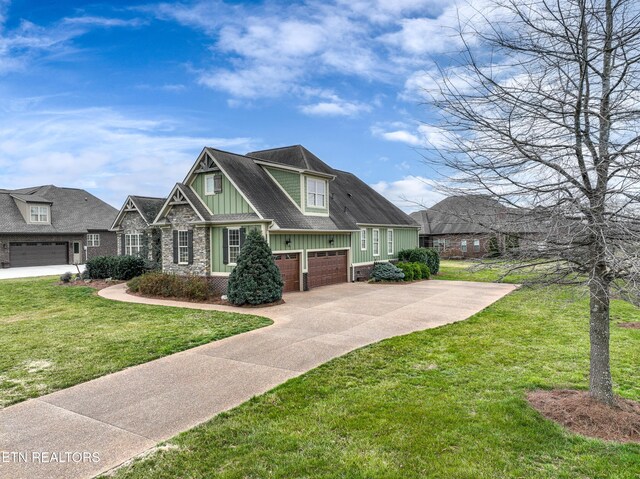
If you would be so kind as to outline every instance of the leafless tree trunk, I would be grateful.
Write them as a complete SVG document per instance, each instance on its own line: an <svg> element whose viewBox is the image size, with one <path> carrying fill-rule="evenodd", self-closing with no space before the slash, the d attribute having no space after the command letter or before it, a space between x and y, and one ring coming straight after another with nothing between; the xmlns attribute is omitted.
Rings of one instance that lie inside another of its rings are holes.
<svg viewBox="0 0 640 479"><path fill-rule="evenodd" d="M461 18L460 36L465 50L437 73L428 103L439 118L442 140L425 154L426 160L447 168L445 187L449 192L486 195L501 201L505 213L484 226L499 234L520 238L510 263L512 268L533 268L545 282L589 285L590 303L590 391L593 398L608 404L614 404L609 353L609 308L613 286L629 297L638 297L638 279L640 271L640 66L640 2L633 0L494 0L489 7L476 10L472 23Z"/></svg>

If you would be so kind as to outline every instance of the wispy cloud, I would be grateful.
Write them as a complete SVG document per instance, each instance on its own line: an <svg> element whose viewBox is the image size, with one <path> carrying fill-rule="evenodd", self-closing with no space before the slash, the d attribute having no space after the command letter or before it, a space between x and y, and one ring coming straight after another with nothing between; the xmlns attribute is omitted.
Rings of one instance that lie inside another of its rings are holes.
<svg viewBox="0 0 640 479"><path fill-rule="evenodd" d="M180 133L184 126L167 119L128 115L111 109L90 108L75 110L43 110L14 114L0 121L0 184L7 189L47 183L88 188L116 206L129 193L156 195L166 194L173 184L181 179L204 145L239 151L246 151L263 147L262 142L247 137L223 138L208 136L191 136Z"/></svg>
<svg viewBox="0 0 640 479"><path fill-rule="evenodd" d="M436 190L434 181L425 177L417 176L406 176L401 179L394 181L381 181L370 186L406 212L414 211L431 206L444 197L442 194Z"/></svg>
<svg viewBox="0 0 640 479"><path fill-rule="evenodd" d="M392 122L390 123L380 123L374 124L371 128L371 132L374 137L387 141L403 143L413 147L440 147L445 145L447 140L444 132L436 126L414 122L413 123L403 122Z"/></svg>

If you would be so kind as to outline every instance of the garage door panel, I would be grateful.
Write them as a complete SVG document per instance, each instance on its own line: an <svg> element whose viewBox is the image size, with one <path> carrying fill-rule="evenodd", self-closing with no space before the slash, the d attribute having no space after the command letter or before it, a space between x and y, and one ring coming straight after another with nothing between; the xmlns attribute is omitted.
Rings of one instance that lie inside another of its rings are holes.
<svg viewBox="0 0 640 479"><path fill-rule="evenodd" d="M24 243L10 243L10 267L40 266L49 265L68 264L68 243L64 242L28 242Z"/></svg>
<svg viewBox="0 0 640 479"><path fill-rule="evenodd" d="M309 288L341 283L348 281L347 253L343 250L337 250L335 251L308 253L308 284Z"/></svg>
<svg viewBox="0 0 640 479"><path fill-rule="evenodd" d="M300 291L300 254L285 253L287 254L273 254L274 261L280 270L282 278L284 282L283 292L287 292Z"/></svg>

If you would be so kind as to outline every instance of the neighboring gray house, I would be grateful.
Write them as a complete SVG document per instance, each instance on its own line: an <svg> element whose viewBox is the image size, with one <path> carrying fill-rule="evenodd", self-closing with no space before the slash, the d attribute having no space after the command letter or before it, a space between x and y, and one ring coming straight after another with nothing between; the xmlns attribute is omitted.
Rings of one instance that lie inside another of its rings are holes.
<svg viewBox="0 0 640 479"><path fill-rule="evenodd" d="M84 190L47 185L36 187L11 190L0 189L0 267L34 266L64 264L82 264L94 256L116 254L116 234L109 230L117 213L116 209Z"/></svg>
<svg viewBox="0 0 640 479"><path fill-rule="evenodd" d="M161 233L159 228L151 225L167 198L139 196L128 196L110 228L117 233L117 255L139 255L150 261L159 263L161 259Z"/></svg>
<svg viewBox="0 0 640 479"><path fill-rule="evenodd" d="M540 229L540 225L536 228L530 218L521 211L506 207L494 199L484 195L459 195L445 198L430 208L409 214L421 227L419 234L419 243L421 247L433 247L439 251L441 257L458 259L471 258L479 258L496 252L491 249L502 250L522 238L533 238ZM504 235L504 231L512 231L512 234Z"/></svg>

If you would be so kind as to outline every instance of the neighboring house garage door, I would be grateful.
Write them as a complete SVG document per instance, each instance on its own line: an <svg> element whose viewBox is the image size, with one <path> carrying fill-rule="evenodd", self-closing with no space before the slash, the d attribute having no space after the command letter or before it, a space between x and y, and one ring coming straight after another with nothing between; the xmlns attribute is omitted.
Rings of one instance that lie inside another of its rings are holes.
<svg viewBox="0 0 640 479"><path fill-rule="evenodd" d="M276 254L273 256L275 263L280 270L284 283L283 291L285 292L300 291L300 255L296 253L296 254L289 253L287 254Z"/></svg>
<svg viewBox="0 0 640 479"><path fill-rule="evenodd" d="M53 265L68 264L68 243L64 242L31 242L29 243L10 243L10 266L15 267L34 266Z"/></svg>
<svg viewBox="0 0 640 479"><path fill-rule="evenodd" d="M343 250L341 251L332 251L314 252L308 254L308 287L311 288L333 284L348 282L347 251Z"/></svg>

